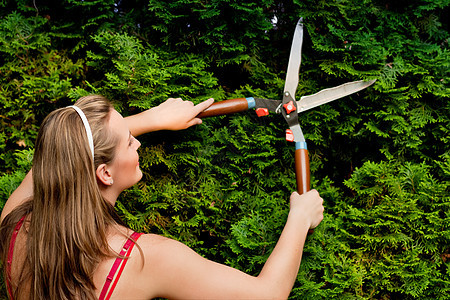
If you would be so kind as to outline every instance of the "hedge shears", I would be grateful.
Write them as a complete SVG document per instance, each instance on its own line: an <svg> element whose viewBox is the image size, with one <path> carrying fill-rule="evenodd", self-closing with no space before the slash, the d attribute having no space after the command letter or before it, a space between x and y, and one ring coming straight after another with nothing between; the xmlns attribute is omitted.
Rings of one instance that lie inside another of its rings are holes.
<svg viewBox="0 0 450 300"><path fill-rule="evenodd" d="M298 118L298 114L302 112L359 91L373 84L376 80L366 81L358 81L346 83L336 87L325 89L311 95L303 96L296 102L295 96L299 81L299 72L301 61L301 50L303 39L303 20L301 17L296 26L292 43L286 77L282 100L262 99L253 97L232 99L216 102L197 116L201 118L230 114L244 111L255 108L256 114L260 117L268 115L269 111L281 114L288 124L289 128L286 131L286 139L291 142L295 142L295 170L298 194L303 194L310 190L310 173L308 152L306 143Z"/></svg>

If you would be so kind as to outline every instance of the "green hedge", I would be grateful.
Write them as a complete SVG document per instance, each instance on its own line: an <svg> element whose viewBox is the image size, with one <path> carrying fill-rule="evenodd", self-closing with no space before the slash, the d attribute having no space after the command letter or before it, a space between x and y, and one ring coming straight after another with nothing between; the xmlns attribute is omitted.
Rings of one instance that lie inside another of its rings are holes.
<svg viewBox="0 0 450 300"><path fill-rule="evenodd" d="M308 239L298 279L291 294L292 299L450 299L450 137L448 0L382 1L378 0L304 1L236 1L230 0L150 1L47 1L5 0L0 2L0 160L0 209L30 167L34 141L40 122L53 109L64 106L87 93L100 93L113 100L117 109L125 115L157 105L170 97L180 97L197 103L210 97L220 100L250 96L279 99L282 92L294 25L300 16L304 17L305 33L297 97L350 81L377 79L374 85L356 94L301 114L300 121L310 150L312 186L319 190L325 201L325 220ZM285 123L279 116L271 115L260 119L250 111L237 115L206 119L202 125L180 132L154 132L141 137L142 146L140 151L143 180L121 196L116 208L128 225L138 231L159 233L182 241L204 256L256 275L273 248L287 216L289 195L295 188L293 146L284 140Z"/></svg>

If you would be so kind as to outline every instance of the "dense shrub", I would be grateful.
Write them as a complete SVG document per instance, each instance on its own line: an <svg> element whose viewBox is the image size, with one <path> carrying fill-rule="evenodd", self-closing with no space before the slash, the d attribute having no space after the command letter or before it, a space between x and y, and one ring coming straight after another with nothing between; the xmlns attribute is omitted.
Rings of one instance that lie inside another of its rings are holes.
<svg viewBox="0 0 450 300"><path fill-rule="evenodd" d="M300 16L304 17L305 33L297 97L353 80L378 79L373 86L356 94L301 114L300 121L310 149L312 186L320 191L325 200L326 212L324 221L308 239L298 279L291 294L292 299L450 299L450 156L449 139L450 117L449 91L448 0L379 1L375 0L311 1L234 1L230 0L192 1L47 1L0 1L0 160L0 209L30 167L34 139L41 120L54 108L61 107L88 93L100 93L113 100L117 109L125 115L157 105L169 97L180 97L197 103L210 97L220 100L236 97L253 96L277 99L281 97L294 25ZM276 243L287 215L289 194L295 189L292 145L284 140L285 121L274 115L258 119L252 111L237 115L207 119L202 125L180 132L154 132L141 137L141 163L144 179L121 196L117 209L129 226L138 231L159 233L182 241L204 256L256 275Z"/></svg>

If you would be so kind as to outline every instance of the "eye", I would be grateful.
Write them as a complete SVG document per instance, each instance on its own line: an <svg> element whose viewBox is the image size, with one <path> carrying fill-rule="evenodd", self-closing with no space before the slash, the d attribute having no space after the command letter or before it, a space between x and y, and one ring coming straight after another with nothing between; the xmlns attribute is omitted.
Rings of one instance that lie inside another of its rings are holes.
<svg viewBox="0 0 450 300"><path fill-rule="evenodd" d="M132 136L130 136L129 145L130 147L132 145L135 140L136 139Z"/></svg>

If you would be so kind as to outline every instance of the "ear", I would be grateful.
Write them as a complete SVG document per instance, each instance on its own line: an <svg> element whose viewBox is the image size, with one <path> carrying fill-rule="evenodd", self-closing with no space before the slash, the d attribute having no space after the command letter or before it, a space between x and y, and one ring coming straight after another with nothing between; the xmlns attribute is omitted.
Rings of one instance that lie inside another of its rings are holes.
<svg viewBox="0 0 450 300"><path fill-rule="evenodd" d="M111 174L107 165L105 164L100 164L96 170L96 175L98 180L105 185L108 186L112 185L113 180Z"/></svg>

